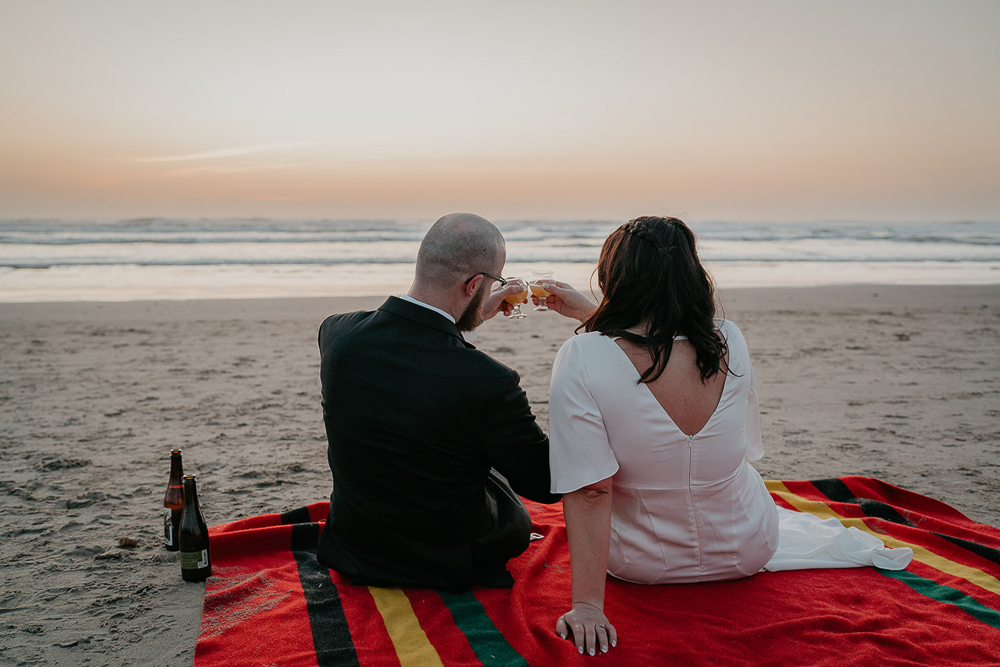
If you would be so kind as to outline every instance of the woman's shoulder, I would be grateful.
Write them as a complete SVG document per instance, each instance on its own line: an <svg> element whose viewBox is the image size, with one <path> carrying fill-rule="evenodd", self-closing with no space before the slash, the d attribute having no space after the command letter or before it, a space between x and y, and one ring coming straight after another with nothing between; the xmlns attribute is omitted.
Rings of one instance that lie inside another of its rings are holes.
<svg viewBox="0 0 1000 667"><path fill-rule="evenodd" d="M604 335L597 331L592 331L572 336L563 343L562 348L574 348L580 350L588 350L595 349L606 346L612 339Z"/></svg>
<svg viewBox="0 0 1000 667"><path fill-rule="evenodd" d="M732 321L727 319L721 318L715 318L713 322L715 329L721 331L725 329L734 330L739 331L739 327Z"/></svg>
<svg viewBox="0 0 1000 667"><path fill-rule="evenodd" d="M714 322L715 329L728 339L731 336L739 337L740 339L744 338L742 332L735 322L726 319L716 318Z"/></svg>
<svg viewBox="0 0 1000 667"><path fill-rule="evenodd" d="M572 362L586 365L588 361L601 357L610 349L609 344L614 345L613 340L595 331L572 336L564 342L557 354L556 359L557 364L564 364Z"/></svg>
<svg viewBox="0 0 1000 667"><path fill-rule="evenodd" d="M749 351L747 343L743 334L739 327L732 321L724 319L716 319L716 329L725 341L730 357L730 363L733 365L738 365L741 359L749 356Z"/></svg>

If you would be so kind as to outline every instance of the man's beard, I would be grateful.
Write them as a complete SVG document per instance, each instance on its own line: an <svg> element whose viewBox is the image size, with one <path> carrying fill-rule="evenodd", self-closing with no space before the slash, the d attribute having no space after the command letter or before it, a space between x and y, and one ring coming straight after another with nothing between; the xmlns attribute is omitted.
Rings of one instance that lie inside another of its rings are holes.
<svg viewBox="0 0 1000 667"><path fill-rule="evenodd" d="M477 328L483 321L481 309L482 305L485 300L487 292L485 288L485 281L483 281L475 296L456 323L457 328L461 332L471 331Z"/></svg>

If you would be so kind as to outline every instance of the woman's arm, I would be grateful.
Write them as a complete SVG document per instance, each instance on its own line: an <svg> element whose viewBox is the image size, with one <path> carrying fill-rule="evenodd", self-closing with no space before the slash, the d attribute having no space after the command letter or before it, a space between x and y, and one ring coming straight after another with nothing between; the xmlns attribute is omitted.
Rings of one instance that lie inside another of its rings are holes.
<svg viewBox="0 0 1000 667"><path fill-rule="evenodd" d="M603 612L605 585L610 539L610 526L612 491L612 480L610 477L563 496L563 507L570 552L573 608L557 620L556 632L564 640L570 633L579 651L595 655L596 651L606 652L617 643L616 631Z"/></svg>

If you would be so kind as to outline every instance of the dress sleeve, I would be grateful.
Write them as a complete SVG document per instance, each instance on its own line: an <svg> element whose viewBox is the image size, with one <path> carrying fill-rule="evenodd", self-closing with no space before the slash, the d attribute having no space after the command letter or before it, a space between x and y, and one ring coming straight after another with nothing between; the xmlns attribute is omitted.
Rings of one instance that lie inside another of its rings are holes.
<svg viewBox="0 0 1000 667"><path fill-rule="evenodd" d="M748 346L742 332L734 323L727 320L723 322L722 330L725 336L730 356L730 368L735 372L744 376L743 380L748 383L748 396L745 411L745 435L746 439L745 458L749 461L757 461L763 457L763 448L757 389L753 368L750 360Z"/></svg>
<svg viewBox="0 0 1000 667"><path fill-rule="evenodd" d="M764 455L762 438L757 390L753 369L748 359L748 370L750 389L746 410L746 447L745 458L749 461L759 461Z"/></svg>
<svg viewBox="0 0 1000 667"><path fill-rule="evenodd" d="M611 476L618 471L619 466L610 445L600 409L594 397L583 354L575 338L570 338L561 348L554 363L551 384L549 411L551 489L552 493L568 493Z"/></svg>

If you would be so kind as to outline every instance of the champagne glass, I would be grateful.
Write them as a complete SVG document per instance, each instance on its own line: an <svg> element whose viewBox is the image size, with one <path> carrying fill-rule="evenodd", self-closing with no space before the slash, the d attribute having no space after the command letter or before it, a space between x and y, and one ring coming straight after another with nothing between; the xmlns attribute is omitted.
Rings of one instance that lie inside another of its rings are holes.
<svg viewBox="0 0 1000 667"><path fill-rule="evenodd" d="M539 304L533 309L537 311L545 311L549 310L546 305L546 298L551 294L539 283L543 281L551 281L553 278L553 271L549 270L534 270L531 274L530 288L533 295L539 299Z"/></svg>
<svg viewBox="0 0 1000 667"><path fill-rule="evenodd" d="M513 308L510 314L506 316L510 319L520 319L526 317L526 314L522 313L519 304L527 302L528 294L528 283L522 278L515 277L507 279L508 284L516 283L523 287L523 291L511 294L505 297L505 301L513 305Z"/></svg>

